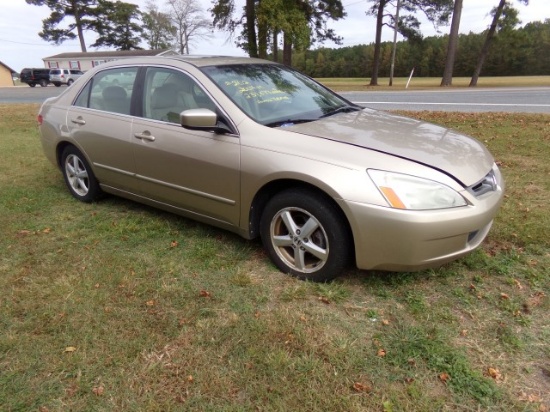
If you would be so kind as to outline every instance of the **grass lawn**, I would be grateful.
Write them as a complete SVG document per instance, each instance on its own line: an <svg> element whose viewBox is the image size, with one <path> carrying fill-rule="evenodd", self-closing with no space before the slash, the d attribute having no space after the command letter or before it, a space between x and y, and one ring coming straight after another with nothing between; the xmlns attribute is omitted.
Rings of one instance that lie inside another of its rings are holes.
<svg viewBox="0 0 550 412"><path fill-rule="evenodd" d="M507 183L506 201L483 248L443 268L415 273L350 272L330 284L305 283L283 275L270 264L259 243L247 241L223 231L111 196L95 204L83 204L70 197L61 175L43 156L34 119L38 105L0 105L0 290L0 410L7 411L419 411L447 410L550 411L550 236L550 115L436 113L420 112L406 114L455 128L484 141L499 162Z"/></svg>
<svg viewBox="0 0 550 412"><path fill-rule="evenodd" d="M378 86L369 86L370 78L318 78L317 80L326 86L336 91L379 91L404 90L409 79L401 77L394 78L393 86L388 86L389 82L389 78L379 78L378 82ZM479 77L477 88L512 87L525 87L550 86L550 76L505 76L501 77ZM448 88L440 88L441 77L413 77L409 84L408 89L415 90L427 89L440 90L448 90ZM456 89L468 89L471 77L454 77L451 88Z"/></svg>

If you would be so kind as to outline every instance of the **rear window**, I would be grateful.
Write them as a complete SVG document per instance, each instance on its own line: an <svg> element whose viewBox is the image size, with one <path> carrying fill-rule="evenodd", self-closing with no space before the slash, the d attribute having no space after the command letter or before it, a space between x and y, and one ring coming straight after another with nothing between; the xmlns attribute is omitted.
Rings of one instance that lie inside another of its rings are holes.
<svg viewBox="0 0 550 412"><path fill-rule="evenodd" d="M51 69L50 74L57 75L61 73L61 71L59 70L52 70Z"/></svg>

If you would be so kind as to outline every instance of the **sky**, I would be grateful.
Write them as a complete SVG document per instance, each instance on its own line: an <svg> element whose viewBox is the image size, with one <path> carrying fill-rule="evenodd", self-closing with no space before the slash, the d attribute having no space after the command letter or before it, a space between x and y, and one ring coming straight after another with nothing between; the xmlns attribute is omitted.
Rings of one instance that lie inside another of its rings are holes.
<svg viewBox="0 0 550 412"><path fill-rule="evenodd" d="M51 11L45 6L28 5L24 0L0 0L1 5L0 22L0 61L19 73L23 67L44 67L42 58L66 52L81 52L78 40L64 42L58 46L45 42L38 35L42 28L42 19L47 18ZM373 43L375 36L375 18L364 13L369 7L367 0L342 0L347 16L342 20L329 22L328 27L333 28L337 34L344 38L343 46L350 46ZM473 32L478 33L486 29L491 23L490 10L498 5L498 0L464 0L460 29L461 33ZM215 31L210 39L196 41L190 48L190 54L244 55L243 51L236 48L226 32ZM549 0L530 0L528 7L515 0L514 5L520 12L519 17L523 25L533 21L543 21L550 18L550 7ZM423 22L420 28L424 36L449 33L449 26L440 27L438 32L430 22ZM197 0L202 6L205 16L210 17L207 11L211 6L211 0ZM385 27L382 40L392 40L393 34L389 28ZM125 0L127 2L139 5L141 10L145 11L145 0ZM95 41L94 33L87 33L86 38L87 47ZM331 42L324 42L325 47L339 47ZM163 10L165 2L157 0L158 7ZM88 51L97 51L95 49L88 47ZM146 43L141 46L147 48Z"/></svg>

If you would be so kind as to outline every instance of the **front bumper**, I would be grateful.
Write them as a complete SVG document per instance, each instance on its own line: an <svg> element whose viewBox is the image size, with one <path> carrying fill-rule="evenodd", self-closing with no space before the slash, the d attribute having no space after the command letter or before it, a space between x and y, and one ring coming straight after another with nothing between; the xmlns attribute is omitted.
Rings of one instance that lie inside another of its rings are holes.
<svg viewBox="0 0 550 412"><path fill-rule="evenodd" d="M502 181L495 191L484 195L468 206L441 210L417 211L403 210L342 200L341 205L348 216L354 237L357 268L361 269L399 271L410 271L436 267L464 256L479 246L488 234L495 216L503 199Z"/></svg>

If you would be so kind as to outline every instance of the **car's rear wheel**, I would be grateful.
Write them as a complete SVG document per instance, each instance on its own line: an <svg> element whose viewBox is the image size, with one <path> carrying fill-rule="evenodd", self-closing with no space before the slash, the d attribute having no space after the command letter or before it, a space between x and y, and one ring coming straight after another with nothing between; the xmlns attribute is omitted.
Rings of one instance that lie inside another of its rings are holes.
<svg viewBox="0 0 550 412"><path fill-rule="evenodd" d="M48 81L44 79L43 79L39 81L39 83L41 87L45 87L48 86Z"/></svg>
<svg viewBox="0 0 550 412"><path fill-rule="evenodd" d="M324 282L334 279L348 266L352 242L347 223L338 208L323 196L313 191L298 189L290 189L276 195L268 202L261 217L260 230L262 241L275 265L282 271L304 280Z"/></svg>
<svg viewBox="0 0 550 412"><path fill-rule="evenodd" d="M57 82L53 84L57 87L60 87L61 85L61 83Z"/></svg>
<svg viewBox="0 0 550 412"><path fill-rule="evenodd" d="M75 146L69 146L62 152L62 172L68 188L72 195L79 200L88 203L98 199L102 194L99 184L93 172L83 154Z"/></svg>
<svg viewBox="0 0 550 412"><path fill-rule="evenodd" d="M67 86L68 86L72 85L74 81L71 79L70 78L67 82Z"/></svg>

